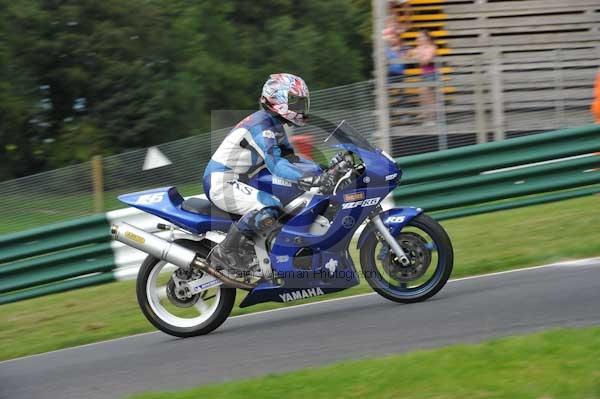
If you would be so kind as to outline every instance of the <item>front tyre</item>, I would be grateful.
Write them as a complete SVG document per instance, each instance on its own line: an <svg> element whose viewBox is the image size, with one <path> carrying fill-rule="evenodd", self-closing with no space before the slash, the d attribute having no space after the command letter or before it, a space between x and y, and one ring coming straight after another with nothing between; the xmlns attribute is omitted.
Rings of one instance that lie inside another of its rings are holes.
<svg viewBox="0 0 600 399"><path fill-rule="evenodd" d="M166 262L149 255L144 261L138 273L136 289L138 303L144 315L155 327L168 334L179 337L188 337L207 334L217 328L227 319L234 305L236 293L236 289L217 286L190 297L178 297L175 280L186 277L182 275L184 271ZM198 242L183 240L178 240L178 244L185 246L197 252L200 257L207 257L211 247Z"/></svg>
<svg viewBox="0 0 600 399"><path fill-rule="evenodd" d="M395 238L411 262L406 266L401 264L391 249L372 223L367 226L367 238L360 251L360 258L361 268L367 282L378 294L392 301L403 303L411 303L423 301L431 297L443 288L450 276L453 266L453 249L448 235L440 224L425 214L420 214L401 230Z"/></svg>

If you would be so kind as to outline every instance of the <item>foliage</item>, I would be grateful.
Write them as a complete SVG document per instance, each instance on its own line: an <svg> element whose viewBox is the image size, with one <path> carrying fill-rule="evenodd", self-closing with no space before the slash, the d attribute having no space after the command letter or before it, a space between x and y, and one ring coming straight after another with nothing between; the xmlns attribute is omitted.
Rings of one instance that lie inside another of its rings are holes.
<svg viewBox="0 0 600 399"><path fill-rule="evenodd" d="M259 88L269 73L286 71L302 75L313 89L348 83L366 78L370 70L370 44L360 29L369 18L369 3L363 0L302 1L280 0L275 1L205 0L194 2L186 0L73 1L67 0L0 0L0 178L20 176L50 168L88 160L93 154L107 154L143 147L210 130L210 111L226 109L256 109Z"/></svg>

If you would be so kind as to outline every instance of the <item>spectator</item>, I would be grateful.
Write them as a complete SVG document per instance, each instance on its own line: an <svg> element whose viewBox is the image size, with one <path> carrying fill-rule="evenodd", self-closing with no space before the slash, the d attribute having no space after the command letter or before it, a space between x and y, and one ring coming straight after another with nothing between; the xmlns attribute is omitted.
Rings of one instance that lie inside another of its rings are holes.
<svg viewBox="0 0 600 399"><path fill-rule="evenodd" d="M409 2L405 0L393 0L388 2L388 8L387 17L385 25L384 36L387 39L391 35L399 38L401 34L409 30L410 28L410 23L411 11ZM395 8L399 6L399 10Z"/></svg>
<svg viewBox="0 0 600 399"><path fill-rule="evenodd" d="M383 32L383 37L386 43L386 57L388 61L388 74L395 81L399 81L403 80L405 67L404 62L401 60L407 51L403 45L401 35L410 28L410 9L408 1L404 0L394 0L388 2L388 17L386 21L386 27ZM400 11L396 11L396 5L401 6Z"/></svg>
<svg viewBox="0 0 600 399"><path fill-rule="evenodd" d="M422 81L425 85L421 89L420 94L420 98L422 109L422 117L424 122L424 126L433 126L435 123L435 99L432 85L437 79L437 74L434 59L436 54L437 48L430 35L426 30L421 30L418 35L416 48L411 51L410 56L416 59L420 66Z"/></svg>
<svg viewBox="0 0 600 399"><path fill-rule="evenodd" d="M402 45L401 39L396 38L389 41L386 47L386 54L388 62L388 75L393 81L397 82L401 82L404 77L405 65L402 59L406 53L405 49Z"/></svg>

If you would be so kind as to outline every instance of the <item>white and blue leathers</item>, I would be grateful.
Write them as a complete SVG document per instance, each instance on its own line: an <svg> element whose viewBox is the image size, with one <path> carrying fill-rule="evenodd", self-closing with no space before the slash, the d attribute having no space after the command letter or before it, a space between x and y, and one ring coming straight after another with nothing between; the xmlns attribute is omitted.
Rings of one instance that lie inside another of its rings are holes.
<svg viewBox="0 0 600 399"><path fill-rule="evenodd" d="M210 201L220 209L233 214L244 215L238 224L241 230L257 230L251 215L258 211L268 208L279 211L282 207L280 200L275 196L246 184L249 176L266 166L272 175L294 182L306 176L306 172L287 160L286 156L294 153L284 129L283 119L262 110L250 115L236 126L228 135L216 150L206 168L204 175L204 190Z"/></svg>

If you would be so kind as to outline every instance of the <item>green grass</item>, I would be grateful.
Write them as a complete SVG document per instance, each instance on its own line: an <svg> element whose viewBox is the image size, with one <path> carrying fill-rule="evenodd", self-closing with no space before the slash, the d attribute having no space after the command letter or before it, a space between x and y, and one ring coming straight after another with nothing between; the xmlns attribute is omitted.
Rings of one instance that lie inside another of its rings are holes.
<svg viewBox="0 0 600 399"><path fill-rule="evenodd" d="M521 337L514 337L473 345L460 345L434 350L413 352L405 355L367 360L337 363L330 366L220 384L211 384L187 391L143 394L132 397L136 399L192 399L199 398L226 399L259 397L264 399L273 398L346 398L461 399L470 398L509 399L530 398L547 399L556 398L567 399L600 398L600 328L559 330Z"/></svg>
<svg viewBox="0 0 600 399"><path fill-rule="evenodd" d="M450 235L455 249L455 266L453 277L457 277L530 266L568 259L600 256L600 206L600 197L593 196L584 198L527 208L476 216L443 222ZM0 306L0 360L124 336L153 330L152 326L144 319L137 305L134 282L122 282L57 294L6 305ZM360 286L335 294L294 303L301 303L372 291L364 282ZM244 309L234 308L234 315L284 306L276 303L267 303ZM354 249L353 256L358 268L358 260ZM237 301L244 297L241 291Z"/></svg>

